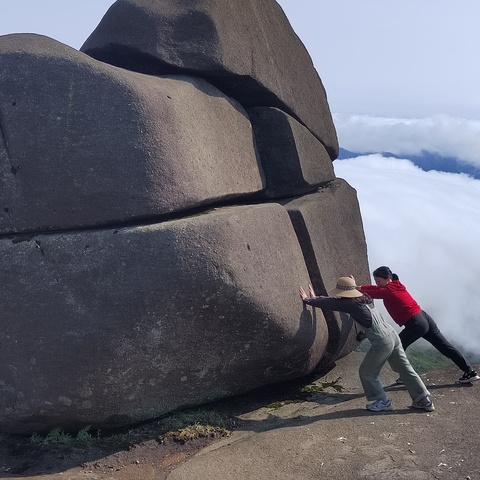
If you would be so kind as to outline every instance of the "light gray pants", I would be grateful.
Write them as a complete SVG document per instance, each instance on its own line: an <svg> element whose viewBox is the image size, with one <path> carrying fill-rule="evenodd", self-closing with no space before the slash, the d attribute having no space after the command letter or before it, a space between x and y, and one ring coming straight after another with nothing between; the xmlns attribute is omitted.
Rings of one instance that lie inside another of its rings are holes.
<svg viewBox="0 0 480 480"><path fill-rule="evenodd" d="M359 368L359 375L367 400L372 401L382 398L385 394L382 383L379 378L380 371L387 361L393 370L398 373L402 380L411 397L414 402L419 400L425 396L430 394L422 380L413 368L407 358L397 333L392 329L390 334L379 340L371 341L371 347L365 356Z"/></svg>

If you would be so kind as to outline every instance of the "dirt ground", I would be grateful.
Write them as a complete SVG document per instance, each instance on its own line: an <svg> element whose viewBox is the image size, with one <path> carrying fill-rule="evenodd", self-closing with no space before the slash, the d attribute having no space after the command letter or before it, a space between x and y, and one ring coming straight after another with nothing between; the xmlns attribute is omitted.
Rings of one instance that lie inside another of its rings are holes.
<svg viewBox="0 0 480 480"><path fill-rule="evenodd" d="M436 409L433 413L413 411L408 408L408 395L403 386L392 385L396 374L387 368L382 377L395 407L393 412L372 415L365 410L365 400L358 381L358 368L362 354L354 352L338 362L337 366L326 374L267 388L212 404L208 408L229 419L232 433L224 438L220 435L183 442L166 441L158 422L151 422L112 437L89 442L87 446L58 445L34 446L25 438L0 435L0 478L32 480L158 480L197 479L202 476L216 480L257 479L267 475L278 480L296 478L306 480L321 478L325 479L364 478L375 480L450 478L470 480L479 479L480 462L477 458L480 438L474 419L478 418L480 406L478 391L480 382L463 387L453 384L458 373L455 366L429 372L424 381L435 399ZM299 393L305 385L320 387L309 392ZM372 436L372 431L378 429L377 436Z"/></svg>
<svg viewBox="0 0 480 480"><path fill-rule="evenodd" d="M45 478L52 480L61 479L75 480L79 479L98 480L163 479L176 466L208 445L226 436L242 426L241 416L269 405L280 405L284 402L297 401L308 398L305 394L299 395L299 390L304 386L321 378L317 374L304 379L265 387L249 393L209 404L204 408L215 412L221 417L227 419L227 432L217 431L208 436L186 441L165 438L165 429L156 421L123 430L105 433L100 438L83 445L57 444L45 446L32 444L29 437L4 434L0 434L0 479L12 479L17 478L39 480Z"/></svg>

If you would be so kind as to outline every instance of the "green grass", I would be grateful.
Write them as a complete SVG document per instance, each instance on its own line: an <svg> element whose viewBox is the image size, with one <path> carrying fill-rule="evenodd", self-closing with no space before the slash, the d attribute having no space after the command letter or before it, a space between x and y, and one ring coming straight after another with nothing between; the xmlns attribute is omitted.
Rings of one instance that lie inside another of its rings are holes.
<svg viewBox="0 0 480 480"><path fill-rule="evenodd" d="M407 356L411 364L417 373L422 374L437 369L453 365L452 361L443 355L434 348L429 346L413 345L406 350Z"/></svg>
<svg viewBox="0 0 480 480"><path fill-rule="evenodd" d="M172 442L183 443L200 438L209 438L224 437L230 435L231 431L237 427L237 421L235 417L217 412L213 409L199 407L178 412L176 412L151 422L147 422L143 425L138 425L133 427L126 432L120 433L113 433L103 438L108 442L123 446L129 447L141 442L146 438L155 437L159 443L165 443Z"/></svg>
<svg viewBox="0 0 480 480"><path fill-rule="evenodd" d="M143 426L137 426L123 432L102 434L99 429L94 436L90 432L90 426L85 427L76 433L66 432L60 428L55 428L45 435L33 433L30 438L30 444L41 447L59 445L77 447L86 446L98 441L110 442L117 445L130 446L140 442L154 431L160 444L170 441L182 443L199 438L210 438L228 436L236 426L236 420L231 417L218 413L213 410L199 408L171 414L154 422L149 422Z"/></svg>
<svg viewBox="0 0 480 480"><path fill-rule="evenodd" d="M30 444L45 446L57 444L58 445L77 444L87 444L100 437L100 431L97 431L97 435L95 437L91 435L90 430L91 426L86 426L79 431L75 436L59 428L52 429L49 433L44 436L34 432L30 438Z"/></svg>

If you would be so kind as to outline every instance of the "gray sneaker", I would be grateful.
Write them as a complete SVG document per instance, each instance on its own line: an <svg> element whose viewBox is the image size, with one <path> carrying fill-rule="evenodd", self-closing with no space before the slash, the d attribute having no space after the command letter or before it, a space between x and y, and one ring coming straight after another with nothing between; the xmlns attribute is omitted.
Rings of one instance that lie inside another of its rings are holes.
<svg viewBox="0 0 480 480"><path fill-rule="evenodd" d="M393 410L393 409L390 398L384 401L380 399L366 405L366 408L371 411L377 412L384 411L389 411Z"/></svg>
<svg viewBox="0 0 480 480"><path fill-rule="evenodd" d="M412 407L415 408L419 409L423 409L429 412L436 410L432 401L429 396L429 395L424 396L424 397L417 401L412 403Z"/></svg>

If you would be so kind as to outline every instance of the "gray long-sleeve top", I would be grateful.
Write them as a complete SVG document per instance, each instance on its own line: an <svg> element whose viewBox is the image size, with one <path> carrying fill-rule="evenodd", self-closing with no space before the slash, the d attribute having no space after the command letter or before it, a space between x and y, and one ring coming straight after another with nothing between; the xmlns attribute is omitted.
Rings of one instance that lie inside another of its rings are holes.
<svg viewBox="0 0 480 480"><path fill-rule="evenodd" d="M313 298L307 298L303 300L303 303L326 310L338 311L350 314L354 320L364 328L370 328L372 325L372 316L371 309L366 304L360 303L353 298L344 298L321 296Z"/></svg>

